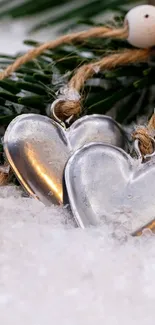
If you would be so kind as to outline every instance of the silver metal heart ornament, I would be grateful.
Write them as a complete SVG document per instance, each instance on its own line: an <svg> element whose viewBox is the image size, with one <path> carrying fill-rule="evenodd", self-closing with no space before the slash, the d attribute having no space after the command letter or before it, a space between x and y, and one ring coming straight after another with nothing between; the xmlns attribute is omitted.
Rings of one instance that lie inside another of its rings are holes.
<svg viewBox="0 0 155 325"><path fill-rule="evenodd" d="M97 225L101 223L111 224L123 227L125 233L133 233L155 219L155 158L142 165L139 161L132 158L121 149L101 143L92 143L85 146L74 153L68 161L65 170L65 179L66 187L71 208L76 221L80 227L84 228L91 225Z"/></svg>
<svg viewBox="0 0 155 325"><path fill-rule="evenodd" d="M62 183L64 167L70 155L76 150L89 142L96 141L106 142L125 149L127 148L127 140L124 132L121 128L112 118L99 115L86 116L73 123L71 127L66 130L53 120L45 116L34 114L23 114L13 120L8 127L4 136L4 148L7 159L17 177L28 193L37 198L46 204L57 203L63 203L63 189Z"/></svg>

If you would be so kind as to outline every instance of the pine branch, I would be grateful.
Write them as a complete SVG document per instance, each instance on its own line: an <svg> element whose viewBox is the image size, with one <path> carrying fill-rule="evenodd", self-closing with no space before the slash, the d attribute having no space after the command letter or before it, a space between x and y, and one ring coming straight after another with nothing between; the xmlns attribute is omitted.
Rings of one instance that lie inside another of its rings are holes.
<svg viewBox="0 0 155 325"><path fill-rule="evenodd" d="M122 0L95 0L87 1L89 0L84 0L79 3L75 0L58 0L60 1L52 0L34 0L25 0L21 3L14 0L9 4L9 1L5 0L1 2L1 9L0 18L3 18L7 16L13 18L19 18L38 15L42 13L43 17L39 16L39 23L35 24L34 25L30 32L33 32L39 29L55 25L66 22L68 29L73 23L74 27L80 20L90 20L94 18L99 14L100 15L110 11L120 12L125 13L124 6L127 5L136 5L137 2L140 3L136 0L125 0L122 4ZM52 13L54 9L54 14Z"/></svg>
<svg viewBox="0 0 155 325"><path fill-rule="evenodd" d="M52 51L47 51L39 58L22 66L12 77L0 82L0 125L4 125L5 120L5 127L10 122L11 116L31 112L42 114L48 114L48 110L55 97L55 93L62 85L66 84L76 68L85 62L91 62L92 58L97 59L103 56L102 48L104 48L104 55L111 50L111 52L129 47L126 41L106 40L101 40L89 41L87 45L69 46L64 46ZM155 83L155 68L153 62L123 67L110 71L105 71L101 73L87 82L85 89L84 113L90 114L95 113L106 114L112 111L118 121L128 123L136 119L137 115L141 115L154 107L155 96L152 90ZM0 56L0 67L5 69L12 60L12 56L3 56ZM137 105L142 95L143 90L150 92L151 96L141 102L137 111ZM26 41L26 44L32 45L32 41ZM134 97L134 104L130 105ZM34 41L33 44L38 45Z"/></svg>

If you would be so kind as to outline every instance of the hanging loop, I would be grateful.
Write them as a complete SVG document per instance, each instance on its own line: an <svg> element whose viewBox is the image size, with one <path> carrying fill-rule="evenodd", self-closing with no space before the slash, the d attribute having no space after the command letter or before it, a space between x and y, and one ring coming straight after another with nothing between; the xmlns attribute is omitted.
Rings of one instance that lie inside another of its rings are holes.
<svg viewBox="0 0 155 325"><path fill-rule="evenodd" d="M71 104L75 103L75 106L80 103L80 101L81 97L76 89L66 86L62 88L60 88L60 89L57 93L58 98L52 103L51 108L51 114L54 119L65 128L66 128L66 124L70 124L74 116L72 113L74 110L72 106L74 106ZM63 120L60 118L56 112L56 107L58 107L58 105L61 114L59 114L63 116ZM63 104L65 103L66 105ZM62 108L61 106L62 103Z"/></svg>
<svg viewBox="0 0 155 325"><path fill-rule="evenodd" d="M152 153L144 154L142 152L140 148L140 141L139 139L135 139L134 144L134 149L138 157L139 160L140 158L141 162L144 162L146 159L151 158L154 156L155 156L155 139L151 137L150 138L150 139L152 143L153 148L153 152Z"/></svg>

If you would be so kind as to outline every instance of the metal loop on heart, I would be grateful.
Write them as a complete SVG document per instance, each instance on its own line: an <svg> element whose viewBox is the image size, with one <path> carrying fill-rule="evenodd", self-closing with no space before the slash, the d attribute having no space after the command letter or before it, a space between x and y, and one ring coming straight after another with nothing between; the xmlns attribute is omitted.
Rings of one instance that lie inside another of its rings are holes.
<svg viewBox="0 0 155 325"><path fill-rule="evenodd" d="M70 121L74 118L72 117L78 116L79 113L81 113L81 100L80 102L81 97L77 91L77 90L66 86L66 87L60 89L58 96L58 98L52 103L51 108L51 113L53 118L64 127L66 127L65 124L65 122L70 125Z"/></svg>
<svg viewBox="0 0 155 325"><path fill-rule="evenodd" d="M134 140L138 140L139 144L139 149L141 154L144 159L146 155L150 155L153 154L154 150L154 143L153 139L149 134L147 129L143 128L138 128L132 135Z"/></svg>
<svg viewBox="0 0 155 325"><path fill-rule="evenodd" d="M147 127L138 127L135 132L133 132L132 136L135 142L135 148L138 140L138 145L137 150L143 160L146 158L155 154L155 113L154 113L148 123Z"/></svg>

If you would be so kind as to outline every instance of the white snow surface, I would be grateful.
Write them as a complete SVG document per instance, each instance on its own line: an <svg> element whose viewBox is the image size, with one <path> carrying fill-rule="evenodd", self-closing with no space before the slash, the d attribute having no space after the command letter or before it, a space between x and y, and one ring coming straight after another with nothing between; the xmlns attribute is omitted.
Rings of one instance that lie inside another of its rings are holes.
<svg viewBox="0 0 155 325"><path fill-rule="evenodd" d="M24 197L22 192L13 186L0 188L0 324L5 325L115 325L154 325L155 313L155 237L147 232L140 238L130 238L123 240L113 238L110 228L101 227L82 230L74 227L63 208L52 206L48 208L36 200ZM14 53L22 48L22 41L26 36L26 27L21 23L16 25L7 23L2 25L1 32L0 52Z"/></svg>
<svg viewBox="0 0 155 325"><path fill-rule="evenodd" d="M52 324L61 325L92 325L96 324L117 325L130 324L153 325L155 312L154 304L155 300L155 255L154 244L155 238L148 233L144 234L142 238L129 238L125 241L120 241L112 237L110 229L98 228L83 230L74 228L72 224L66 221L67 217L62 208L52 207L48 208L36 200L22 197L20 190L10 186L1 188L0 195L0 300L0 324L45 325Z"/></svg>

